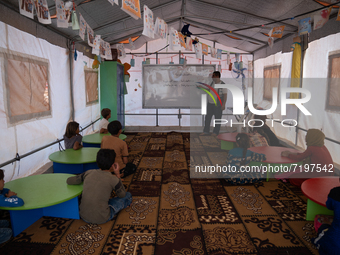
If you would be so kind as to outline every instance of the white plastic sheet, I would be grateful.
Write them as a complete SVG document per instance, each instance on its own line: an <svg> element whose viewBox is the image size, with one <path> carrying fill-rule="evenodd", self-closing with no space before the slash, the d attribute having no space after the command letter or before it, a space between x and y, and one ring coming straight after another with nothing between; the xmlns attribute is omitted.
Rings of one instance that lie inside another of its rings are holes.
<svg viewBox="0 0 340 255"><path fill-rule="evenodd" d="M3 163L14 158L17 154L22 155L45 145L63 137L66 125L71 118L71 102L70 91L69 58L68 50L51 44L44 40L40 39L0 22L0 33L3 35L0 39L0 50L8 53L14 52L29 56L46 59L49 64L49 77L51 110L52 114L50 116L24 121L14 124L9 124L7 117L6 100L0 100L0 137L1 145L0 162ZM78 58L73 65L74 85L73 89L75 108L75 120L82 125L88 124L99 117L99 107L98 103L86 107L85 94L84 60L90 68L93 62L78 51ZM48 156L52 153L58 150L58 145L54 145L20 160L15 163L2 167L5 171L5 181L7 181L32 174L45 164L49 162ZM0 97L6 99L6 90L4 70L4 59L0 57ZM85 133L93 132L90 127Z"/></svg>
<svg viewBox="0 0 340 255"><path fill-rule="evenodd" d="M272 116L276 119L293 119L298 120L299 127L306 129L315 128L320 129L325 133L326 137L330 138L336 141L340 141L340 134L338 131L340 127L340 112L326 110L327 90L328 61L329 55L340 50L340 32L309 43L304 60L302 88L307 89L311 94L311 98L309 102L303 104L307 110L311 112L312 116L306 116L300 111L297 118L297 107L289 105L287 111L287 116L281 116L280 104L277 110ZM255 84L254 93L255 103L264 108L270 108L271 102L263 100L263 79L263 71L264 67L276 64L281 64L281 86L290 86L289 80L290 76L292 53L278 53L263 59L256 60L254 66ZM277 136L287 139L295 144L295 128L287 128L283 127L279 124L275 124L273 129ZM334 162L340 164L340 155L338 152L340 149L340 145L326 140L325 144L332 156ZM306 132L299 129L297 140L297 145L305 149L305 138Z"/></svg>

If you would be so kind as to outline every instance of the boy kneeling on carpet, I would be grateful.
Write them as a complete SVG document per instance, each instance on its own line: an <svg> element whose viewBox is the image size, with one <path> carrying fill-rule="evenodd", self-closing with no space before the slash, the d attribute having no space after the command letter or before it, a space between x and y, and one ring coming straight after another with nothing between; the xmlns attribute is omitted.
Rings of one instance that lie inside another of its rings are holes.
<svg viewBox="0 0 340 255"><path fill-rule="evenodd" d="M96 161L100 169L93 170L89 170L79 175L67 178L67 184L74 185L83 183L83 188L82 197L80 205L80 216L86 223L101 224L109 221L121 210L129 206L132 201L132 194L126 191L120 178L119 167L118 163L115 163L116 154L114 150L106 149L100 149L98 152ZM118 196L110 199L113 189ZM115 175L111 174L113 171Z"/></svg>

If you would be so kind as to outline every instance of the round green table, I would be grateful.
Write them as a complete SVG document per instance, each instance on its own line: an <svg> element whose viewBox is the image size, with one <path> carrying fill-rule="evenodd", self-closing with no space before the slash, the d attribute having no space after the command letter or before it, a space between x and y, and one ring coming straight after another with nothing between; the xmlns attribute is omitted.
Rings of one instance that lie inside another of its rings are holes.
<svg viewBox="0 0 340 255"><path fill-rule="evenodd" d="M75 219L79 219L78 195L82 194L83 185L67 185L66 180L73 174L42 174L40 175L34 175L18 179L5 183L5 187L18 194L16 195L24 200L24 205L20 207L0 207L1 210L9 210L10 214L12 227L14 236L16 236L43 216L57 217Z"/></svg>
<svg viewBox="0 0 340 255"><path fill-rule="evenodd" d="M96 147L100 148L102 139L105 136L109 136L112 134L104 134L97 133L93 134L87 135L83 137L82 142L84 147ZM124 140L128 137L126 135L122 134L120 134L119 137L120 139Z"/></svg>
<svg viewBox="0 0 340 255"><path fill-rule="evenodd" d="M49 158L53 163L54 173L62 173L79 174L91 169L98 169L96 162L97 151L98 152L100 148L94 148L88 147L86 148L82 148L78 150L71 149L67 149L64 151L58 151L50 154Z"/></svg>

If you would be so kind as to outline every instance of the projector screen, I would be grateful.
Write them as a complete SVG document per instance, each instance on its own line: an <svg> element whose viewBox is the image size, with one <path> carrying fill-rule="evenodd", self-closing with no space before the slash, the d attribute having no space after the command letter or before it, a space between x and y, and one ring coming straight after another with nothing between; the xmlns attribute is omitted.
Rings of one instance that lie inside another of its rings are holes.
<svg viewBox="0 0 340 255"><path fill-rule="evenodd" d="M199 82L205 83L210 85L212 81L211 75L215 70L215 65L174 65L171 64L167 65L143 65L143 108L200 108L200 90L196 88Z"/></svg>

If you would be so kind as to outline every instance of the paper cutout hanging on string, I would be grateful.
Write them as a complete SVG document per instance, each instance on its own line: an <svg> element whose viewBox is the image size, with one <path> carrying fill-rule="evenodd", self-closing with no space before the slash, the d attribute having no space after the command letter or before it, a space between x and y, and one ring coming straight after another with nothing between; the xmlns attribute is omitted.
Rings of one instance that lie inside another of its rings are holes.
<svg viewBox="0 0 340 255"><path fill-rule="evenodd" d="M105 42L104 46L105 48L105 59L110 60L114 59L112 58L112 54L110 44L111 43Z"/></svg>
<svg viewBox="0 0 340 255"><path fill-rule="evenodd" d="M282 25L282 26L275 27L271 29L268 35L270 36L268 37L280 38L282 37L285 26L286 25Z"/></svg>
<svg viewBox="0 0 340 255"><path fill-rule="evenodd" d="M217 49L216 54L216 58L221 60L222 58L222 50L221 49Z"/></svg>
<svg viewBox="0 0 340 255"><path fill-rule="evenodd" d="M19 4L20 14L32 19L34 18L33 0L19 0Z"/></svg>
<svg viewBox="0 0 340 255"><path fill-rule="evenodd" d="M187 37L186 40L186 45L185 49L191 51L192 51L193 41L191 37Z"/></svg>
<svg viewBox="0 0 340 255"><path fill-rule="evenodd" d="M73 3L70 1L66 1L68 2L64 2L65 11L66 17L67 23L68 21L68 26L71 27L72 27L72 15Z"/></svg>
<svg viewBox="0 0 340 255"><path fill-rule="evenodd" d="M142 34L150 38L154 38L154 28L153 13L145 4L143 10L144 10L143 14L144 24L144 28Z"/></svg>
<svg viewBox="0 0 340 255"><path fill-rule="evenodd" d="M231 64L230 52L228 52L227 55L227 63L226 61L227 65L229 65Z"/></svg>
<svg viewBox="0 0 340 255"><path fill-rule="evenodd" d="M106 56L106 51L105 42L104 40L100 40L100 46L99 48L100 56L103 60Z"/></svg>
<svg viewBox="0 0 340 255"><path fill-rule="evenodd" d="M184 36L185 40L185 42L187 38L191 37L192 34L189 30L189 28L190 24L186 24L186 26L185 24L181 30L181 32Z"/></svg>
<svg viewBox="0 0 340 255"><path fill-rule="evenodd" d="M162 38L162 39L166 39L167 33L168 28L167 28L168 26L163 19L161 19L158 17L157 16L154 27L154 32L156 36Z"/></svg>
<svg viewBox="0 0 340 255"><path fill-rule="evenodd" d="M170 38L169 47L170 45L170 50L176 51L181 49L181 48L179 40L178 31L171 27L170 28L170 33L169 31Z"/></svg>
<svg viewBox="0 0 340 255"><path fill-rule="evenodd" d="M131 37L127 40L129 40L129 45L131 50L134 50L135 48L134 42L132 41Z"/></svg>
<svg viewBox="0 0 340 255"><path fill-rule="evenodd" d="M118 56L119 59L125 58L126 56L125 49L123 44L117 44Z"/></svg>
<svg viewBox="0 0 340 255"><path fill-rule="evenodd" d="M85 35L87 23L86 22L80 12L79 14L80 27L79 30L79 35L82 39L83 40L85 39Z"/></svg>
<svg viewBox="0 0 340 255"><path fill-rule="evenodd" d="M96 55L100 55L100 49L101 41L101 37L100 35L96 35L94 41L93 39L92 54Z"/></svg>
<svg viewBox="0 0 340 255"><path fill-rule="evenodd" d="M111 3L112 7L114 4L119 5L119 4L118 0L107 0Z"/></svg>
<svg viewBox="0 0 340 255"><path fill-rule="evenodd" d="M212 47L211 48L211 57L213 58L217 58L217 49Z"/></svg>
<svg viewBox="0 0 340 255"><path fill-rule="evenodd" d="M38 19L39 22L43 24L51 24L50 14L49 12L48 5L46 0L34 0L35 7Z"/></svg>
<svg viewBox="0 0 340 255"><path fill-rule="evenodd" d="M196 58L198 59L202 59L202 44L200 43L198 43L193 46L195 46L195 50Z"/></svg>
<svg viewBox="0 0 340 255"><path fill-rule="evenodd" d="M91 47L93 47L94 39L94 32L91 27L87 24L87 29L88 45Z"/></svg>
<svg viewBox="0 0 340 255"><path fill-rule="evenodd" d="M270 48L272 48L274 44L274 38L273 37L269 37L268 40L268 44Z"/></svg>
<svg viewBox="0 0 340 255"><path fill-rule="evenodd" d="M208 45L207 45L203 43L202 44L202 54L204 55L208 55Z"/></svg>
<svg viewBox="0 0 340 255"><path fill-rule="evenodd" d="M133 17L133 18L137 20L137 19L141 18L140 3L140 1L138 0L122 0L122 5L121 9L128 14Z"/></svg>
<svg viewBox="0 0 340 255"><path fill-rule="evenodd" d="M184 37L179 31L178 33L179 41L181 46L184 48L186 48L186 44L184 38Z"/></svg>
<svg viewBox="0 0 340 255"><path fill-rule="evenodd" d="M64 2L60 0L56 0L55 3L56 7L57 25L57 27L66 28L68 28L68 18L66 16L66 12L64 4Z"/></svg>
<svg viewBox="0 0 340 255"><path fill-rule="evenodd" d="M332 8L333 7L329 7L331 8L325 9L319 12L315 15L314 16L314 30L321 28L322 26L326 24L329 19L329 16L331 12Z"/></svg>
<svg viewBox="0 0 340 255"><path fill-rule="evenodd" d="M75 30L79 30L79 24L77 16L75 9L73 12L72 10L72 29Z"/></svg>
<svg viewBox="0 0 340 255"><path fill-rule="evenodd" d="M304 34L311 33L311 18L309 17L307 18L305 18L298 21L299 26L298 31L298 35L302 35Z"/></svg>

